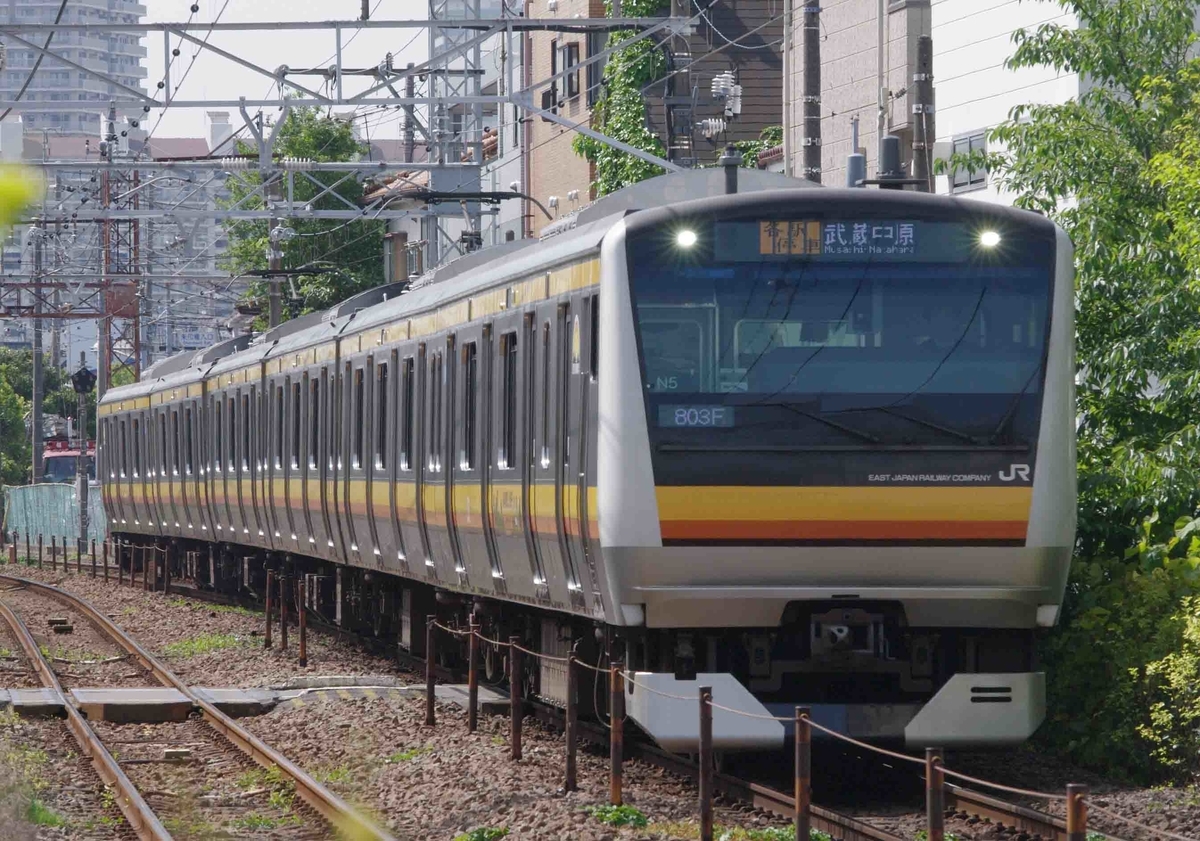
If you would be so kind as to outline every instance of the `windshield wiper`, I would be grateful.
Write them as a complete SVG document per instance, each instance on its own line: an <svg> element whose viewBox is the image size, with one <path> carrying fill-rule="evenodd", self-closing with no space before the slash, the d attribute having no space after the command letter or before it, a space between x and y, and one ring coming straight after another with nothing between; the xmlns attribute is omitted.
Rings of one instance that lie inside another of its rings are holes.
<svg viewBox="0 0 1200 841"><path fill-rule="evenodd" d="M775 403L755 404L756 405L780 407L807 418L817 421L863 441L874 444L881 444L883 440L868 432L836 422L820 415L802 410L791 404L780 402Z"/></svg>
<svg viewBox="0 0 1200 841"><path fill-rule="evenodd" d="M889 406L873 406L842 410L846 412L869 412L874 411L884 413L901 419L942 433L970 444L981 445L994 443L995 438L985 439L946 425L923 419L914 417L896 410Z"/></svg>

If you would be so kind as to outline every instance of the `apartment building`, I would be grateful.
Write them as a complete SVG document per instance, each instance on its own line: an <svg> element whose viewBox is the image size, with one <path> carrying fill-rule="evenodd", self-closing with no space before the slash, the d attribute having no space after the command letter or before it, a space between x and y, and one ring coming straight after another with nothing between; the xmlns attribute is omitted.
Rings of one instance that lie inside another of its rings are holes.
<svg viewBox="0 0 1200 841"><path fill-rule="evenodd" d="M101 133L103 106L119 91L114 85L88 73L52 60L44 60L31 80L30 76L38 57L37 51L10 38L0 37L6 51L5 67L0 74L0 99L11 100L27 85L21 99L31 103L44 103L46 107L22 112L26 131L48 131L62 135L97 136ZM140 63L148 53L135 32L56 32L51 51L82 67L100 73L127 87L142 88L148 72ZM62 12L61 23L117 24L141 22L147 13L146 5L133 0L77 0L66 5ZM63 4L58 0L0 0L0 23L29 24L53 23ZM38 35L25 40L41 42L45 36Z"/></svg>
<svg viewBox="0 0 1200 841"><path fill-rule="evenodd" d="M757 139L764 127L781 125L783 4L780 0L673 0L672 15L693 18L692 32L686 37L655 37L666 58L667 78L648 85L644 93L647 105L647 124L663 142L669 158L685 166L712 165L727 142ZM554 219L578 209L595 198L592 186L595 174L591 164L571 149L576 132L570 127L535 116L526 123L528 193L550 211L550 218L532 202L529 209L530 232L535 234ZM550 79L604 52L608 44L607 32L585 34L538 32L527 37L527 83ZM540 89L538 101L574 125L589 125L593 106L602 95L603 59L585 66ZM578 17L603 17L606 9L602 0L528 0L527 15L568 20ZM713 79L720 74L730 74L741 90L738 114L726 115L726 100L713 96Z"/></svg>

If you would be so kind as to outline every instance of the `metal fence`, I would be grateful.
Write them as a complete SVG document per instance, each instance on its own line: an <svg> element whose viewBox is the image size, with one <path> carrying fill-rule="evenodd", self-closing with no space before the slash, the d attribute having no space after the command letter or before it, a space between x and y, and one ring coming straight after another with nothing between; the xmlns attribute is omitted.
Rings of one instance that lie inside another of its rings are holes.
<svg viewBox="0 0 1200 841"><path fill-rule="evenodd" d="M21 534L65 536L74 540L79 538L79 503L76 485L46 483L26 486L4 486L3 491L3 530L7 535L15 531ZM89 487L89 516L88 537L101 540L107 536L107 525L99 487Z"/></svg>

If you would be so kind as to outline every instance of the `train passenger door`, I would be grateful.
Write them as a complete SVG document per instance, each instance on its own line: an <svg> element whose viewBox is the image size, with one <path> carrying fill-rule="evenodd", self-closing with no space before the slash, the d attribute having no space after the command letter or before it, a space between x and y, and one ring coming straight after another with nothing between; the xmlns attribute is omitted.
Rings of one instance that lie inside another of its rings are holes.
<svg viewBox="0 0 1200 841"><path fill-rule="evenodd" d="M403 554L402 560L410 574L423 575L428 574L424 562L427 552L427 543L423 531L423 520L420 515L420 441L419 434L421 389L419 384L423 369L423 348L417 356L407 355L401 361L397 394L398 420L397 470L393 485L396 498L395 508L401 535L400 550Z"/></svg>
<svg viewBox="0 0 1200 841"><path fill-rule="evenodd" d="M436 380L436 353L429 350L426 344L422 343L419 348L416 364L417 391L414 416L417 421L417 436L412 457L416 466L415 473L416 484L415 493L418 527L421 540L425 575L435 580L439 578L431 537L429 500L430 480L434 472L432 453L434 437L431 428L431 421L435 415L431 407L435 390L433 384Z"/></svg>
<svg viewBox="0 0 1200 841"><path fill-rule="evenodd" d="M182 403L172 407L171 414L172 478L172 486L178 485L178 497L174 499L173 523L176 533L182 534L185 530L185 522L187 515L189 496L185 471L182 458L183 448L181 444L182 431L180 414L183 409Z"/></svg>
<svg viewBox="0 0 1200 841"><path fill-rule="evenodd" d="M383 478L387 479L389 512L395 549L395 558L402 571L409 572L404 531L403 517L408 506L403 479L405 466L402 451L405 421L403 404L407 373L398 350L392 350L388 359L389 385L382 412L389 420L386 430L386 442L380 446L385 450L382 462Z"/></svg>
<svg viewBox="0 0 1200 841"><path fill-rule="evenodd" d="M303 452L302 409L303 382L307 379L306 375L295 374L287 379L286 389L282 396L284 427L282 434L285 445L282 457L285 474L283 499L274 498L273 507L277 521L283 518L288 529L285 539L290 539L292 544L304 549L309 545L307 539L312 533L311 527L298 528L308 514L304 507L305 501ZM299 505L304 514L296 510Z"/></svg>
<svg viewBox="0 0 1200 841"><path fill-rule="evenodd" d="M343 419L342 447L347 454L342 484L343 498L342 513L345 533L348 540L350 553L345 560L349 563L361 562L362 548L357 520L358 510L365 506L365 474L362 461L365 432L362 427L365 395L365 370L361 364L346 362L342 369L349 399L345 400L340 408Z"/></svg>
<svg viewBox="0 0 1200 841"><path fill-rule="evenodd" d="M478 422L478 450L474 457L479 473L480 495L480 528L482 532L483 544L497 591L507 591L509 583L504 580L503 556L497 542L490 508L491 504L494 470L492 458L494 435L493 425L494 421L493 401L494 395L494 361L493 324L483 325L479 346L477 364L477 393L474 398L476 411L480 416Z"/></svg>

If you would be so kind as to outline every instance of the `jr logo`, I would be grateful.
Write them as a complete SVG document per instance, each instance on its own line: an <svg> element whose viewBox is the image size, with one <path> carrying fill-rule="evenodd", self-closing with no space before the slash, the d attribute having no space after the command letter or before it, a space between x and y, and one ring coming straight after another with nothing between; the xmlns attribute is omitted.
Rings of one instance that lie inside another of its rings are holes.
<svg viewBox="0 0 1200 841"><path fill-rule="evenodd" d="M1001 470L998 475L1000 480L1006 482L1011 482L1019 479L1025 482L1030 481L1029 476L1030 467L1026 464L1011 464L1007 471Z"/></svg>

